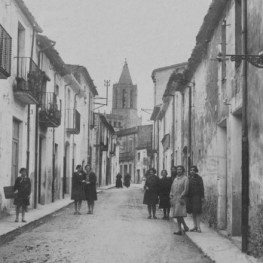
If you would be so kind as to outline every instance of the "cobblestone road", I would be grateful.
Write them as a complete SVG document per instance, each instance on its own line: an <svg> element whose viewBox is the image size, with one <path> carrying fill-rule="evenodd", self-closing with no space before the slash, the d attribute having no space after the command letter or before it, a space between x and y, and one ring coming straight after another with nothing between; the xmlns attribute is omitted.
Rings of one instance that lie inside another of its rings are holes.
<svg viewBox="0 0 263 263"><path fill-rule="evenodd" d="M177 226L172 221L168 222L160 219L156 220L151 220L147 219L147 214L146 207L142 205L143 191L137 187L132 187L129 189L115 189L107 190L98 195L99 200L95 203L95 210L93 215L86 214L87 210L86 203L83 203L82 210L82 215L73 215L73 207L69 207L54 215L50 221L28 232L22 234L14 240L0 248L0 259L2 263L13 262L22 262L30 263L43 262L114 263L145 263L149 262L154 263L170 263L174 262L183 263L193 262L208 263L210 261L202 255L198 249L185 237L172 235ZM161 213L159 210L157 216L161 219Z"/></svg>

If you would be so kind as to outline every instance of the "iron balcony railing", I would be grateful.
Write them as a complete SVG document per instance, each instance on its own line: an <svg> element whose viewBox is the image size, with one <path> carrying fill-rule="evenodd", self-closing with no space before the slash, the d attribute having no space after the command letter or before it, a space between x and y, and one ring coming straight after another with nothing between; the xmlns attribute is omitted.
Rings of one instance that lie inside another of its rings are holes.
<svg viewBox="0 0 263 263"><path fill-rule="evenodd" d="M44 77L44 72L42 72L32 59L28 57L16 57L17 63L17 75L16 79L17 83L14 90L16 97L26 104L38 104L40 101L41 87L43 83Z"/></svg>
<svg viewBox="0 0 263 263"><path fill-rule="evenodd" d="M0 79L4 79L8 78L11 74L11 62L12 44L12 39L11 37L4 28L0 24Z"/></svg>
<svg viewBox="0 0 263 263"><path fill-rule="evenodd" d="M58 104L58 100L56 94L53 92L43 92L41 98L41 106L39 116L40 125L46 127L56 127L60 126L61 122L61 105Z"/></svg>
<svg viewBox="0 0 263 263"><path fill-rule="evenodd" d="M66 129L67 133L72 134L79 134L80 132L80 113L75 109L67 109L66 112Z"/></svg>

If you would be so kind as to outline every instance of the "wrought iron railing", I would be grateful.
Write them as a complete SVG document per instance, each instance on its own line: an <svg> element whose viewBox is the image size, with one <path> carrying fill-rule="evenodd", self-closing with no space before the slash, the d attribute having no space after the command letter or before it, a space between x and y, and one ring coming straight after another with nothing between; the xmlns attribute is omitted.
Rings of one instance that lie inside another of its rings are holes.
<svg viewBox="0 0 263 263"><path fill-rule="evenodd" d="M11 37L4 28L0 25L0 79L5 79L10 76L11 72L11 61L12 43L12 39Z"/></svg>
<svg viewBox="0 0 263 263"><path fill-rule="evenodd" d="M40 98L41 87L43 80L44 73L43 73L32 59L28 57L16 57L17 61L17 74L16 81L17 79L17 84L15 88L15 91L21 91L26 92L33 96L38 102Z"/></svg>
<svg viewBox="0 0 263 263"><path fill-rule="evenodd" d="M40 120L40 124L41 124L47 127L58 127L61 123L61 105L58 104L58 100L56 94L53 92L44 92L41 97L41 101Z"/></svg>
<svg viewBox="0 0 263 263"><path fill-rule="evenodd" d="M80 113L75 109L67 109L66 116L66 128L67 132L71 134L79 134L80 132Z"/></svg>

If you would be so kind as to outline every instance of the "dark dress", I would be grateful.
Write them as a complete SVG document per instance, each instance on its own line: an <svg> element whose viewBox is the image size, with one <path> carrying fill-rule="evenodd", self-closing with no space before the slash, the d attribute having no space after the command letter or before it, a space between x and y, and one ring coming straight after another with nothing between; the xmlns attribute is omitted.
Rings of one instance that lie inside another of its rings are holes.
<svg viewBox="0 0 263 263"><path fill-rule="evenodd" d="M18 190L18 192L15 196L14 203L14 205L21 206L27 206L30 204L29 201L29 197L31 193L31 183L29 178L27 177L23 178L20 176L21 177L17 177L15 183L14 187L14 191Z"/></svg>
<svg viewBox="0 0 263 263"><path fill-rule="evenodd" d="M159 182L159 196L160 200L159 204L159 208L170 208L170 193L173 180L173 178L169 177L165 177L167 178L161 178Z"/></svg>
<svg viewBox="0 0 263 263"><path fill-rule="evenodd" d="M130 187L131 176L128 174L126 174L124 178L124 184L126 187Z"/></svg>
<svg viewBox="0 0 263 263"><path fill-rule="evenodd" d="M97 196L96 185L97 180L96 176L94 172L90 172L89 174L86 174L86 180L90 182L89 184L85 184L85 196L87 201L92 202L96 200L97 200Z"/></svg>
<svg viewBox="0 0 263 263"><path fill-rule="evenodd" d="M121 174L117 174L116 179L116 188L122 188L123 187L122 182L122 175Z"/></svg>
<svg viewBox="0 0 263 263"><path fill-rule="evenodd" d="M71 200L80 201L85 200L84 187L84 183L81 181L85 180L85 174L83 172L77 173L79 172L75 172L72 177L72 187Z"/></svg>
<svg viewBox="0 0 263 263"><path fill-rule="evenodd" d="M154 205L158 204L159 183L160 180L157 176L153 175L149 175L146 180L144 187L145 191L144 195L143 204L150 205ZM147 187L150 189L146 190L146 188Z"/></svg>
<svg viewBox="0 0 263 263"><path fill-rule="evenodd" d="M202 200L204 197L204 189L202 177L198 175L194 175L189 177L189 189L188 194L187 209L187 213L201 214L202 212Z"/></svg>

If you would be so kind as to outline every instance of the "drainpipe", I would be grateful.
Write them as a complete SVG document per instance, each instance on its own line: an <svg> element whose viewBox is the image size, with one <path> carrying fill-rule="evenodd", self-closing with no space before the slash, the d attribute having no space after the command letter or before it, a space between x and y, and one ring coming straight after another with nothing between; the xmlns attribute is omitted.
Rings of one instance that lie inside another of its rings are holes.
<svg viewBox="0 0 263 263"><path fill-rule="evenodd" d="M66 133L66 115L67 117L66 110L67 110L66 107L67 106L66 103L66 91L67 86L69 86L72 84L66 84L64 89L64 140L63 144L64 149L63 164L63 191L62 195L63 199L65 198L66 190L66 144L65 146L66 139L65 141Z"/></svg>
<svg viewBox="0 0 263 263"><path fill-rule="evenodd" d="M242 252L247 252L248 248L248 239L249 213L249 209L248 211L249 205L249 152L248 129L247 117L248 89L248 82L247 78L248 74L248 67L246 59L243 63L243 83L242 96L243 100L242 115L242 221L241 219L242 225ZM243 42L243 53L246 57L248 53L247 46L247 0L242 0L242 6L243 36L242 38Z"/></svg>
<svg viewBox="0 0 263 263"><path fill-rule="evenodd" d="M159 120L157 120L157 173L159 176Z"/></svg>
<svg viewBox="0 0 263 263"><path fill-rule="evenodd" d="M188 149L188 173L190 172L190 168L192 164L192 147L191 149L192 143L192 87L190 86L188 86L189 90L189 108L189 115L188 138L188 144L189 142Z"/></svg>
<svg viewBox="0 0 263 263"><path fill-rule="evenodd" d="M172 153L173 159L171 161L171 167L174 166L174 162L175 150L175 146L174 148L175 142L175 95L171 96L173 97L172 102Z"/></svg>
<svg viewBox="0 0 263 263"><path fill-rule="evenodd" d="M38 151L39 127L39 106L40 105L36 104L36 108L35 127L35 160L34 177L35 175L34 182L34 190L35 188L34 195L34 207L36 210L38 201L37 198L37 190L36 192L38 181ZM43 51L54 46L55 44L55 42L51 42L53 43L49 46L38 51L38 66L40 69L40 53L43 53ZM41 89L40 95L41 93L40 98L42 94L42 91ZM40 87L42 88L42 86ZM39 175L40 177L40 174Z"/></svg>
<svg viewBox="0 0 263 263"><path fill-rule="evenodd" d="M26 167L28 175L29 177L29 170L30 152L30 104L28 104L27 122L27 142L26 163ZM35 35L35 28L33 25L33 33L32 40L30 62L30 66L29 71L33 70L32 69L32 63L34 47Z"/></svg>

